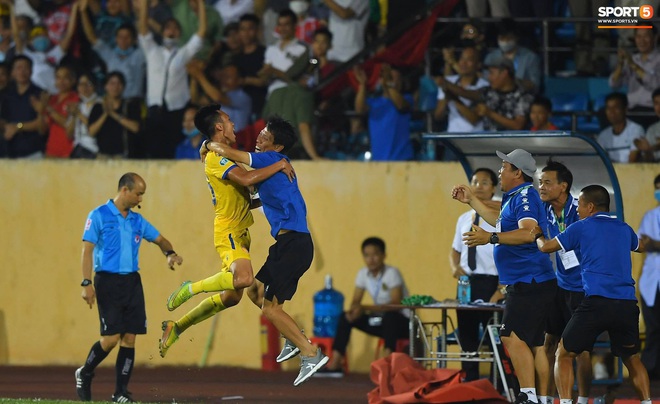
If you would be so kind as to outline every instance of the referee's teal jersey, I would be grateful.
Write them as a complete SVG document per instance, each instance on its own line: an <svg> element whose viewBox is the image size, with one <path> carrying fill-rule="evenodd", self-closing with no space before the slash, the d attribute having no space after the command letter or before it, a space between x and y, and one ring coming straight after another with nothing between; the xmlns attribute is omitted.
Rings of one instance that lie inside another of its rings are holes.
<svg viewBox="0 0 660 404"><path fill-rule="evenodd" d="M88 215L83 234L83 240L95 244L94 253L94 271L124 274L135 272L139 270L138 259L138 253L142 239L152 242L159 236L158 230L139 214L129 210L128 215L124 218L115 205L111 198L107 203L96 208Z"/></svg>

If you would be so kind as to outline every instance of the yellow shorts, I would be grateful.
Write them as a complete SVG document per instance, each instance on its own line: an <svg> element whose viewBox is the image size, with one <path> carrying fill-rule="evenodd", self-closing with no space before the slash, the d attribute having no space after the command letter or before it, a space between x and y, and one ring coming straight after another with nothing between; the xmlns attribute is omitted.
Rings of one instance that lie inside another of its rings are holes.
<svg viewBox="0 0 660 404"><path fill-rule="evenodd" d="M223 263L221 271L229 271L229 268L233 262L239 259L246 259L251 260L249 251L251 240L248 228L236 232L228 233L224 232L220 233L218 232L214 233L214 241L215 247Z"/></svg>

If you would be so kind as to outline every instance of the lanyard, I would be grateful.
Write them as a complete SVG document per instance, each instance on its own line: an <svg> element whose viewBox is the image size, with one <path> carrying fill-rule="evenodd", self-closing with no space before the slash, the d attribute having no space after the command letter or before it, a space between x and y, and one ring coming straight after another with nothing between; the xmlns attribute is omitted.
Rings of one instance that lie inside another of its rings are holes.
<svg viewBox="0 0 660 404"><path fill-rule="evenodd" d="M500 213L497 220L498 222L501 221L502 215L502 213L506 208L515 195L516 195L524 190L532 187L532 185L529 185L522 187L512 194L511 194L509 198L506 202L502 207L500 211Z"/></svg>
<svg viewBox="0 0 660 404"><path fill-rule="evenodd" d="M381 289L382 283L382 279L384 275L385 269L383 269L383 272L382 272L377 280L377 284L373 294L373 298L374 304L378 304L377 300L379 292Z"/></svg>
<svg viewBox="0 0 660 404"><path fill-rule="evenodd" d="M558 217L555 213L553 209L552 211L553 215L555 218L558 224L559 232L563 232L566 228L565 221L565 215L563 207L561 211L561 216Z"/></svg>

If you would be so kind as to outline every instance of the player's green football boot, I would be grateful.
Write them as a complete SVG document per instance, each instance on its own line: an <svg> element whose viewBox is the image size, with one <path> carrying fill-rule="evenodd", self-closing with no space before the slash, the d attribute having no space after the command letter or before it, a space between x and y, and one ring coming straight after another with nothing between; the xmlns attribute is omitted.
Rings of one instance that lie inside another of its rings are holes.
<svg viewBox="0 0 660 404"><path fill-rule="evenodd" d="M190 281L184 281L179 288L172 293L168 298L167 303L167 308L169 311L173 311L192 297L193 295L191 288L192 282Z"/></svg>
<svg viewBox="0 0 660 404"><path fill-rule="evenodd" d="M162 321L162 327L163 333L161 338L159 342L159 347L160 357L164 358L169 348L178 340L179 336L179 332L175 322L170 320Z"/></svg>

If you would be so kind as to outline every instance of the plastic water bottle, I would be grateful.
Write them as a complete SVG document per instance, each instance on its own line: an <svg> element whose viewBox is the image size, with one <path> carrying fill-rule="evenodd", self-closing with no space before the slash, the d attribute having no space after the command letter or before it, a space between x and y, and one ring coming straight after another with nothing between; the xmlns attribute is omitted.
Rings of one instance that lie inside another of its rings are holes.
<svg viewBox="0 0 660 404"><path fill-rule="evenodd" d="M435 141L431 139L427 139L424 146L424 155L423 157L425 161L435 161L436 159L436 145Z"/></svg>
<svg viewBox="0 0 660 404"><path fill-rule="evenodd" d="M459 278L458 283L458 298L459 304L469 304L471 301L471 287L469 277L464 275Z"/></svg>
<svg viewBox="0 0 660 404"><path fill-rule="evenodd" d="M325 280L325 288L315 294L313 298L314 302L314 323L313 332L316 337L335 337L338 323L340 317L343 313L344 296L332 287L332 279L331 275L326 275Z"/></svg>

